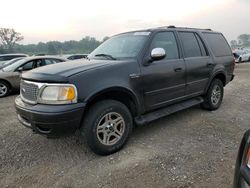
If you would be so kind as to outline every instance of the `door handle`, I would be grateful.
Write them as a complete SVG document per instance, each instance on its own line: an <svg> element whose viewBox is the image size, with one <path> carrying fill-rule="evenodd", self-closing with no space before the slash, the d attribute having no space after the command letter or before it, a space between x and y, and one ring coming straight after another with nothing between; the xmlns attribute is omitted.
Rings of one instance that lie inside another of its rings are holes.
<svg viewBox="0 0 250 188"><path fill-rule="evenodd" d="M182 70L182 68L175 68L174 71L177 72L181 72Z"/></svg>

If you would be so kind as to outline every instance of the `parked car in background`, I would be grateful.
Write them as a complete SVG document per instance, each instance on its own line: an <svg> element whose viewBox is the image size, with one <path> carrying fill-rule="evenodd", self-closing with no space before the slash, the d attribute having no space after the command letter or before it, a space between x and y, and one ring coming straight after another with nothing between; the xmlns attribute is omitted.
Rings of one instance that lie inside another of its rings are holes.
<svg viewBox="0 0 250 188"><path fill-rule="evenodd" d="M250 188L250 128L244 135L241 142L239 149L235 167L234 184L234 188Z"/></svg>
<svg viewBox="0 0 250 188"><path fill-rule="evenodd" d="M127 141L133 129L133 124L144 124L201 103L202 108L209 110L215 110L219 108L223 100L224 88L234 77L234 58L230 47L222 34L208 29L181 28L171 26L130 32L119 34L110 38L104 42L89 55L87 59L80 60L70 63L62 63L33 70L22 75L20 94L15 101L17 116L22 124L37 133L50 137L68 134L80 129L83 137L90 148L97 154L104 155L114 153L123 147Z"/></svg>
<svg viewBox="0 0 250 188"><path fill-rule="evenodd" d="M250 50L237 50L233 52L235 58L235 62L238 63L246 62L250 62Z"/></svg>
<svg viewBox="0 0 250 188"><path fill-rule="evenodd" d="M32 56L34 57L27 57L23 59L19 60L8 66L7 66L0 70L0 97L4 97L8 95L11 91L18 90L20 87L20 77L21 73L40 67L53 64L67 61L66 59L54 57L46 56L40 56L42 57L36 56Z"/></svg>
<svg viewBox="0 0 250 188"><path fill-rule="evenodd" d="M71 55L67 57L67 59L72 60L80 59L87 58L88 54L73 54L75 55Z"/></svg>
<svg viewBox="0 0 250 188"><path fill-rule="evenodd" d="M0 69L1 69L14 63L19 60L23 59L25 57L18 57L20 58L16 58L6 62L2 64L0 64Z"/></svg>
<svg viewBox="0 0 250 188"><path fill-rule="evenodd" d="M15 58L22 57L28 57L28 55L26 54L0 54L0 65L6 62Z"/></svg>

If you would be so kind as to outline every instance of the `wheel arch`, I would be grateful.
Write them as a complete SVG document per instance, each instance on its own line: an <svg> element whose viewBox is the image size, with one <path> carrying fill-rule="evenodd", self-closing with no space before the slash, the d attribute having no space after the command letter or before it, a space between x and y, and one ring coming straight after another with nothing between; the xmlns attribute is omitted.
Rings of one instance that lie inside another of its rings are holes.
<svg viewBox="0 0 250 188"><path fill-rule="evenodd" d="M122 87L109 87L96 92L85 99L86 105L86 111L88 110L90 106L99 101L107 99L111 99L116 100L122 103L127 106L131 113L134 118L139 112L139 102L135 94L130 90L126 88Z"/></svg>
<svg viewBox="0 0 250 188"><path fill-rule="evenodd" d="M9 81L5 79L1 78L0 77L0 81L2 81L8 84L10 88L11 91L13 87Z"/></svg>
<svg viewBox="0 0 250 188"><path fill-rule="evenodd" d="M212 77L210 79L208 84L206 88L206 93L208 91L209 87L211 84L211 83L214 79L218 79L222 81L224 87L226 84L226 73L223 71L219 71L215 73L214 73Z"/></svg>

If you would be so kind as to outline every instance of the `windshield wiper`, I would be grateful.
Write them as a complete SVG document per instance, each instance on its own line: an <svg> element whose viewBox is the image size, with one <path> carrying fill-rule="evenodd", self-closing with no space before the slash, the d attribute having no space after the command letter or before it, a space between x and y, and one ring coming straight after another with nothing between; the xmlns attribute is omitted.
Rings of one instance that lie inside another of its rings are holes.
<svg viewBox="0 0 250 188"><path fill-rule="evenodd" d="M97 54L94 56L99 57L108 57L110 59L115 60L117 59L112 56L113 55L105 54Z"/></svg>

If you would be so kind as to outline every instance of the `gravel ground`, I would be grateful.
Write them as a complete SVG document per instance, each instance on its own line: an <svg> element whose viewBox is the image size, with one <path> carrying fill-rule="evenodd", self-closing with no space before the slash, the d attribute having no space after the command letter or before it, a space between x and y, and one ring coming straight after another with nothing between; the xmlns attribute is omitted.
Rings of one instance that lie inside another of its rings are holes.
<svg viewBox="0 0 250 188"><path fill-rule="evenodd" d="M15 95L0 99L0 187L89 187L153 187L184 188L189 187L200 188L204 187L219 188L232 187L235 160L239 144L244 131L249 128L250 117L249 113L250 95L250 64L238 64L235 71L236 75L235 80L226 87L224 100L220 109L215 112L206 111L196 107L179 112L145 126L136 128L133 133L128 143L121 151L109 156L103 157L93 154L81 140L78 133L69 137L57 139L48 139L32 132L18 123L13 105Z"/></svg>

